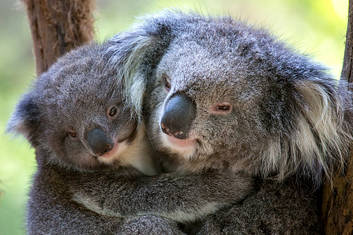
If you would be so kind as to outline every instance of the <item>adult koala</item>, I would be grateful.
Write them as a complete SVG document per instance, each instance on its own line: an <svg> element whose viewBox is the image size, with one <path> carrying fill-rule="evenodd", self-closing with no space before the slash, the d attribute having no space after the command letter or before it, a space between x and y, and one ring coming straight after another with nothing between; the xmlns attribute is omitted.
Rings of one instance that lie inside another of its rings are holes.
<svg viewBox="0 0 353 235"><path fill-rule="evenodd" d="M224 169L241 170L261 180L257 193L249 197L242 202L207 218L192 227L192 233L209 234L318 234L321 230L320 226L317 188L321 181L322 174L329 176L333 166L344 164L344 155L352 138L352 134L347 131L352 129L352 123L348 121L345 112L351 109L351 96L344 85L343 89L338 89L336 81L327 72L325 68L311 61L308 57L298 54L265 32L228 18L214 18L171 11L167 11L158 16L146 18L144 22L133 30L111 40L122 49L112 57L110 63L124 63L123 75L128 85L132 103L143 115L146 121L149 138L157 150L168 155L165 159L165 167L170 170L186 172L199 172L205 169ZM110 52L115 50L113 45Z"/></svg>

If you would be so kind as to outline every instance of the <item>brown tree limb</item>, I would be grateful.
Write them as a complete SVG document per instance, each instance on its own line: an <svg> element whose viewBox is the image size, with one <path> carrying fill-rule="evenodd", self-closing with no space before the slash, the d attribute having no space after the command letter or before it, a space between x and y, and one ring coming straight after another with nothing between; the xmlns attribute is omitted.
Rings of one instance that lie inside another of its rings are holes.
<svg viewBox="0 0 353 235"><path fill-rule="evenodd" d="M22 0L25 4L32 34L34 52L36 60L36 69L38 75L47 70L49 66L55 62L57 58L76 47L84 44L93 39L93 16L92 12L94 7L94 0Z"/></svg>
<svg viewBox="0 0 353 235"><path fill-rule="evenodd" d="M353 72L352 74L353 66L353 1L351 0L349 2L349 9L346 38L345 49L344 58L341 75L341 79L345 80L352 84L353 80Z"/></svg>
<svg viewBox="0 0 353 235"><path fill-rule="evenodd" d="M347 159L347 164L343 171L339 171L334 175L332 183L330 182L326 182L323 189L323 197L322 208L325 233L329 235L334 234L353 234L353 146L351 146L351 151L350 158ZM347 28L345 50L344 59L341 76L341 79L346 80L351 83L353 82L353 0L349 0L349 11Z"/></svg>

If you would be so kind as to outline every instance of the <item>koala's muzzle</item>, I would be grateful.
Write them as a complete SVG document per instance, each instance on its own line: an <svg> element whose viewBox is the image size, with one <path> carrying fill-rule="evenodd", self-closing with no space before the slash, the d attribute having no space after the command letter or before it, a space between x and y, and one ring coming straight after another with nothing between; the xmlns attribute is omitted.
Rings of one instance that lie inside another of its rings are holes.
<svg viewBox="0 0 353 235"><path fill-rule="evenodd" d="M177 94L169 99L166 104L164 112L161 121L161 128L164 133L171 135L179 139L184 139L188 138L188 134L192 123L195 118L196 114L196 107L193 101L187 96L183 94Z"/></svg>
<svg viewBox="0 0 353 235"><path fill-rule="evenodd" d="M87 133L87 141L93 152L99 156L104 154L110 151L114 146L114 144L110 138L108 138L103 130L99 128L94 128Z"/></svg>

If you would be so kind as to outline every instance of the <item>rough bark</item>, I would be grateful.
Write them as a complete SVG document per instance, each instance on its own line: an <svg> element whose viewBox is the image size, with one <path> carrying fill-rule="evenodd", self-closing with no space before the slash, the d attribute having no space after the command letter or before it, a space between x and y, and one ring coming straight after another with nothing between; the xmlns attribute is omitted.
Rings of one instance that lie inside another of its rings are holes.
<svg viewBox="0 0 353 235"><path fill-rule="evenodd" d="M324 185L323 194L322 212L323 215L325 234L353 234L353 146L352 144L350 156L347 161L347 165L343 171L338 171L334 176L332 183L328 182ZM345 50L343 66L341 75L341 79L346 80L351 83L353 82L353 0L349 0L349 12L347 28Z"/></svg>
<svg viewBox="0 0 353 235"><path fill-rule="evenodd" d="M22 0L25 4L32 34L34 52L36 61L36 69L38 75L47 70L49 66L55 62L57 58L74 48L90 41L93 37L93 14L94 0Z"/></svg>

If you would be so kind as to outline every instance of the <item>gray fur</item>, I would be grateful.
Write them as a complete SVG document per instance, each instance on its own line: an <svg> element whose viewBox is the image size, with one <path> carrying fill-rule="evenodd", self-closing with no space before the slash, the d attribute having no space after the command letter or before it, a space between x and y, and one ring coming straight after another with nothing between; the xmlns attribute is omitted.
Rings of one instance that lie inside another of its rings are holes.
<svg viewBox="0 0 353 235"><path fill-rule="evenodd" d="M265 180L257 192L244 200L242 203L222 210L208 217L200 223L195 225L190 226L193 230L192 234L204 235L211 234L215 235L220 234L254 234L258 235L269 234L298 234L302 235L323 234L320 217L320 196L309 186L298 187L298 183L295 178L291 177L281 183L269 180Z"/></svg>
<svg viewBox="0 0 353 235"><path fill-rule="evenodd" d="M23 134L35 149L38 166L29 197L27 215L27 234L125 234L129 231L150 231L152 235L164 230L166 234L181 234L174 221L193 221L206 216L225 206L242 199L251 191L251 178L245 174L237 173L204 171L190 176L177 173L165 174L157 176L143 176L143 174L154 175L158 172L158 166L154 160L154 156L145 137L144 124L139 122L133 107L125 102L125 85L121 77L120 65L108 63L112 55L109 51L111 41L101 45L93 44L78 49L69 53L60 59L35 81L32 88L20 101L9 123L8 130ZM119 144L118 151L109 158L94 154L86 140L86 133L97 126ZM108 118L107 111L112 104L118 107L118 116L114 119ZM68 136L71 131L76 131L77 137ZM142 227L136 228L136 221L140 221Z"/></svg>
<svg viewBox="0 0 353 235"><path fill-rule="evenodd" d="M344 166L344 156L352 139L352 124L345 115L352 110L351 95L347 90L347 85L342 83L341 89L324 67L314 62L308 57L297 53L264 31L226 17L222 18L203 17L196 14L186 14L174 11L165 11L157 16L148 17L131 31L115 36L108 51L113 54L110 63L121 62L122 54L115 46L128 48L131 53L123 54L126 61L131 61L124 67L125 80L129 87L134 87L135 81L141 87L147 86L143 96L134 89L130 89L131 95L130 100L137 112L145 118L149 138L156 149L169 155L173 162L169 164L166 157L164 165L178 172L191 172L196 173L208 169L224 170L229 168L235 171L241 170L255 177L265 179L257 193L243 204L234 206L225 214L231 222L222 224L221 230L228 234L260 234L267 233L282 234L288 231L292 234L318 233L319 229L313 228L313 224L319 223L318 209L315 201L316 194L305 193L307 200L303 198L294 184L287 183L286 179L293 177L301 182L303 178L313 180L308 185L315 189L322 181L321 177L324 173L329 178L334 166ZM166 102L173 94L181 93L191 98L196 105L196 117L189 132L190 140L194 140L195 144L188 148L181 148L169 142L161 131L160 122ZM216 115L209 112L212 106L226 101L232 105L232 112L226 115ZM170 78L171 87L169 91L164 88L163 75ZM207 220L205 224L212 224L212 218L224 218L224 211ZM269 179L276 179L279 183L283 182L283 192ZM289 215L294 207L299 207L295 220ZM265 223L269 229L263 232L260 231L261 223ZM258 212L255 220L245 215ZM287 209L279 211L278 218L274 211L282 207ZM208 230L203 225L200 232ZM258 197L269 198L260 201ZM278 195L279 200L271 200ZM217 232L212 229L207 234ZM267 205L268 201L275 203Z"/></svg>
<svg viewBox="0 0 353 235"><path fill-rule="evenodd" d="M167 220L158 216L149 215L145 215L143 216L137 217L127 220L127 222L122 226L121 231L121 235L143 234L156 235L169 235L176 234L180 235L185 234L179 230L176 223L170 220Z"/></svg>

